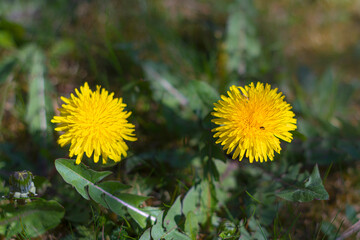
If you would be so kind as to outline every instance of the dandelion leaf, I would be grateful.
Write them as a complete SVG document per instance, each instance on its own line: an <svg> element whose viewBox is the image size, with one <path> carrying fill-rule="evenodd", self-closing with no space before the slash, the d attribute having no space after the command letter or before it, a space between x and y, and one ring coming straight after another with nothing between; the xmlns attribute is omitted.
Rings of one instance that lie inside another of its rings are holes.
<svg viewBox="0 0 360 240"><path fill-rule="evenodd" d="M164 219L164 227L169 231L172 229L177 227L179 220L181 216L181 207L180 196L179 196L169 210L167 214Z"/></svg>
<svg viewBox="0 0 360 240"><path fill-rule="evenodd" d="M165 238L163 239L168 240L190 240L190 238L186 235L178 231L172 231L163 237Z"/></svg>
<svg viewBox="0 0 360 240"><path fill-rule="evenodd" d="M110 175L112 172L109 171L97 172L87 167L83 164L76 165L74 160L68 159L57 159L55 162L55 166L57 170L66 182L70 184L75 187L78 192L86 199L89 200L88 194L86 188L89 184L93 184L99 182L104 178Z"/></svg>
<svg viewBox="0 0 360 240"><path fill-rule="evenodd" d="M278 197L285 199L289 201L298 202L308 202L314 200L314 199L319 200L326 200L330 197L329 196L323 185L322 180L319 173L318 166L316 165L313 170L313 171L309 177L303 183L299 183L289 188L284 190L277 194Z"/></svg>
<svg viewBox="0 0 360 240"><path fill-rule="evenodd" d="M157 220L156 223L151 229L151 235L153 239L161 239L165 233L165 230L163 226L162 227L163 215L164 212L162 212L157 216Z"/></svg>
<svg viewBox="0 0 360 240"><path fill-rule="evenodd" d="M192 240L196 240L197 233L199 232L199 224L196 215L191 211L186 215L185 228L185 232L189 235Z"/></svg>
<svg viewBox="0 0 360 240"><path fill-rule="evenodd" d="M0 230L5 230L5 232L0 232L0 234L4 234L8 238L9 238L22 232L28 238L36 237L57 226L61 221L63 217L65 212L63 207L58 203L54 200L48 201L41 199L36 200L21 206L15 207L13 205L9 205L1 206L1 208L6 214L0 216L0 226L4 226L4 228Z"/></svg>
<svg viewBox="0 0 360 240"><path fill-rule="evenodd" d="M213 184L207 181L202 181L202 182L192 187L185 196L183 200L183 212L185 216L192 210L196 215L199 223L203 224L207 221L208 217L212 215L213 212L216 207L217 202L215 189Z"/></svg>
<svg viewBox="0 0 360 240"><path fill-rule="evenodd" d="M157 217L157 221L155 225L151 228L151 237L154 239L177 240L176 239L186 240L190 240L191 238L185 234L179 231L179 225L182 213L182 206L181 201L179 196L175 201L173 205L170 208L165 217L163 217L165 212L161 212Z"/></svg>
<svg viewBox="0 0 360 240"><path fill-rule="evenodd" d="M149 227L141 236L139 239L140 240L151 240L151 230Z"/></svg>
<svg viewBox="0 0 360 240"><path fill-rule="evenodd" d="M138 209L137 206L148 198L146 197L119 192L129 188L129 186L117 182L111 181L97 183L112 173L108 171L97 172L88 168L83 164L76 165L72 159L56 159L55 164L56 168L65 181L75 187L78 192L87 200L91 199L121 216L124 216L128 212L135 221L143 228L145 228L147 220L150 216L152 221L156 219L145 212Z"/></svg>

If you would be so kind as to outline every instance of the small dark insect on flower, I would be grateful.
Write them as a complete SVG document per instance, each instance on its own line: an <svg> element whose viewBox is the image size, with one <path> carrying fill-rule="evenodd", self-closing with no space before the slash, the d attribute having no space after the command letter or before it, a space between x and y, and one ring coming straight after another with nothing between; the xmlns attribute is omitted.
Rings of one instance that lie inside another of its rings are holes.
<svg viewBox="0 0 360 240"><path fill-rule="evenodd" d="M260 128L261 130L265 130L265 127L261 126Z"/></svg>

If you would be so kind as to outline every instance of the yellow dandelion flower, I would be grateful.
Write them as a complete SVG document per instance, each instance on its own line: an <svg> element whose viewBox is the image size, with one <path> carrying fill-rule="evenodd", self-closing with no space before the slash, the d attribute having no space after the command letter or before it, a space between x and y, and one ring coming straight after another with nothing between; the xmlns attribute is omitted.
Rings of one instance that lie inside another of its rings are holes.
<svg viewBox="0 0 360 240"><path fill-rule="evenodd" d="M54 130L64 132L59 138L58 142L61 147L70 144L69 157L77 156L76 160L76 164L80 163L84 153L90 158L93 154L95 164L99 161L99 156L102 155L102 162L106 163L108 157L116 162L120 161L122 156L126 157L127 153L128 147L124 140L132 141L136 141L134 130L135 126L126 120L132 113L123 110L127 106L122 102L122 98L113 98L114 93L109 94L106 90L97 85L96 91L92 91L87 82L79 90L75 89L76 96L72 93L70 98L60 97L64 103L60 109L60 116L56 116L50 121L60 124Z"/></svg>
<svg viewBox="0 0 360 240"><path fill-rule="evenodd" d="M267 157L272 161L274 157L274 151L280 153L281 148L279 138L290 143L293 135L289 132L297 129L295 115L291 110L292 107L285 101L281 91L279 93L268 84L264 88L264 84L258 82L256 86L252 82L249 86L241 87L231 86L227 96L222 95L220 100L216 103L212 115L217 117L211 121L220 126L213 129L214 137L217 138L216 144L221 143L225 151L227 148L227 154L233 152L232 159L238 158L241 161L245 154L251 164L254 160L259 162L267 161Z"/></svg>

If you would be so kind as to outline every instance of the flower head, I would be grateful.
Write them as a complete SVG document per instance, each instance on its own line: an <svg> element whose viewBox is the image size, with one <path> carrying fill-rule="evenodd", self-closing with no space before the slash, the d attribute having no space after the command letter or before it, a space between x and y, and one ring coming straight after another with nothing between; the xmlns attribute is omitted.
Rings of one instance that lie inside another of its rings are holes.
<svg viewBox="0 0 360 240"><path fill-rule="evenodd" d="M220 126L212 129L215 138L220 138L215 142L225 146L222 149L227 150L227 154L233 153L232 159L238 158L241 161L245 154L245 152L251 164L254 160L259 162L267 161L267 158L273 160L275 150L279 154L281 149L279 138L290 143L293 135L289 132L297 129L295 115L291 110L292 107L285 101L281 91L279 93L268 84L264 88L264 84L258 82L255 87L254 82L247 86L241 87L231 86L229 91L227 92L228 96L221 96L221 100L216 103L212 115L217 117L211 121Z"/></svg>
<svg viewBox="0 0 360 240"><path fill-rule="evenodd" d="M96 91L92 91L86 82L79 90L75 89L76 96L72 93L70 98L60 97L64 103L60 109L60 116L54 116L51 122L60 124L54 130L65 132L59 137L58 142L62 147L71 143L69 157L76 155L76 164L80 163L84 153L90 158L93 154L95 163L99 161L99 156L102 155L102 162L106 163L108 157L116 162L120 161L122 156L126 157L127 153L128 147L124 140L132 141L136 141L134 130L135 126L126 120L132 113L123 110L127 106L122 102L122 98L113 98L114 93L109 94L106 90L97 85Z"/></svg>

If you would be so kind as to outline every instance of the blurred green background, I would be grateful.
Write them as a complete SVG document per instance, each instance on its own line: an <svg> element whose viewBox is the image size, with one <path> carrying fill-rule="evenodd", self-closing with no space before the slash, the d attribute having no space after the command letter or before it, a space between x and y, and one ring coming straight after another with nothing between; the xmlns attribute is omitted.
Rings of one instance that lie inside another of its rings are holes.
<svg viewBox="0 0 360 240"><path fill-rule="evenodd" d="M183 194L209 171L215 180L213 187L219 191L210 214L212 219L202 223L196 239L217 239L221 234L225 220L235 223L254 217L267 238L302 239L331 239L348 228L359 219L360 205L359 185L360 129L358 122L360 117L359 77L360 55L360 0L270 0L266 1L236 0L171 0L95 1L91 0L53 1L38 0L20 1L1 0L0 5L0 112L1 120L0 143L0 192L6 193L9 174L13 171L26 169L46 178L38 190L42 197L59 201L66 210L65 217L58 227L45 235L60 239L73 231L85 238L94 231L89 202L84 200L79 204L80 196L58 176L54 166L54 159L68 156L67 148L61 149L56 143L57 135L50 120L61 105L60 96L67 96L86 81L94 89L97 84L123 98L128 110L133 112L130 121L136 125L137 142L130 144L130 156L117 165L108 165L115 173L114 178L133 186L132 192L153 197L145 203L150 206L168 207L179 194ZM210 118L212 104L233 84L242 86L257 81L269 83L283 92L292 106L298 120L298 130L292 143L283 145L283 149L274 162L249 165L246 159L241 162L227 159L212 137ZM330 197L327 201L315 201L300 204L281 201L266 192L277 192L273 179L292 178L300 172L311 171L315 164L319 165L320 172ZM246 224L247 231L258 234L257 225ZM128 229L128 234L136 239L140 231ZM110 222L113 216L105 214L106 219ZM113 225L108 232L115 231Z"/></svg>

